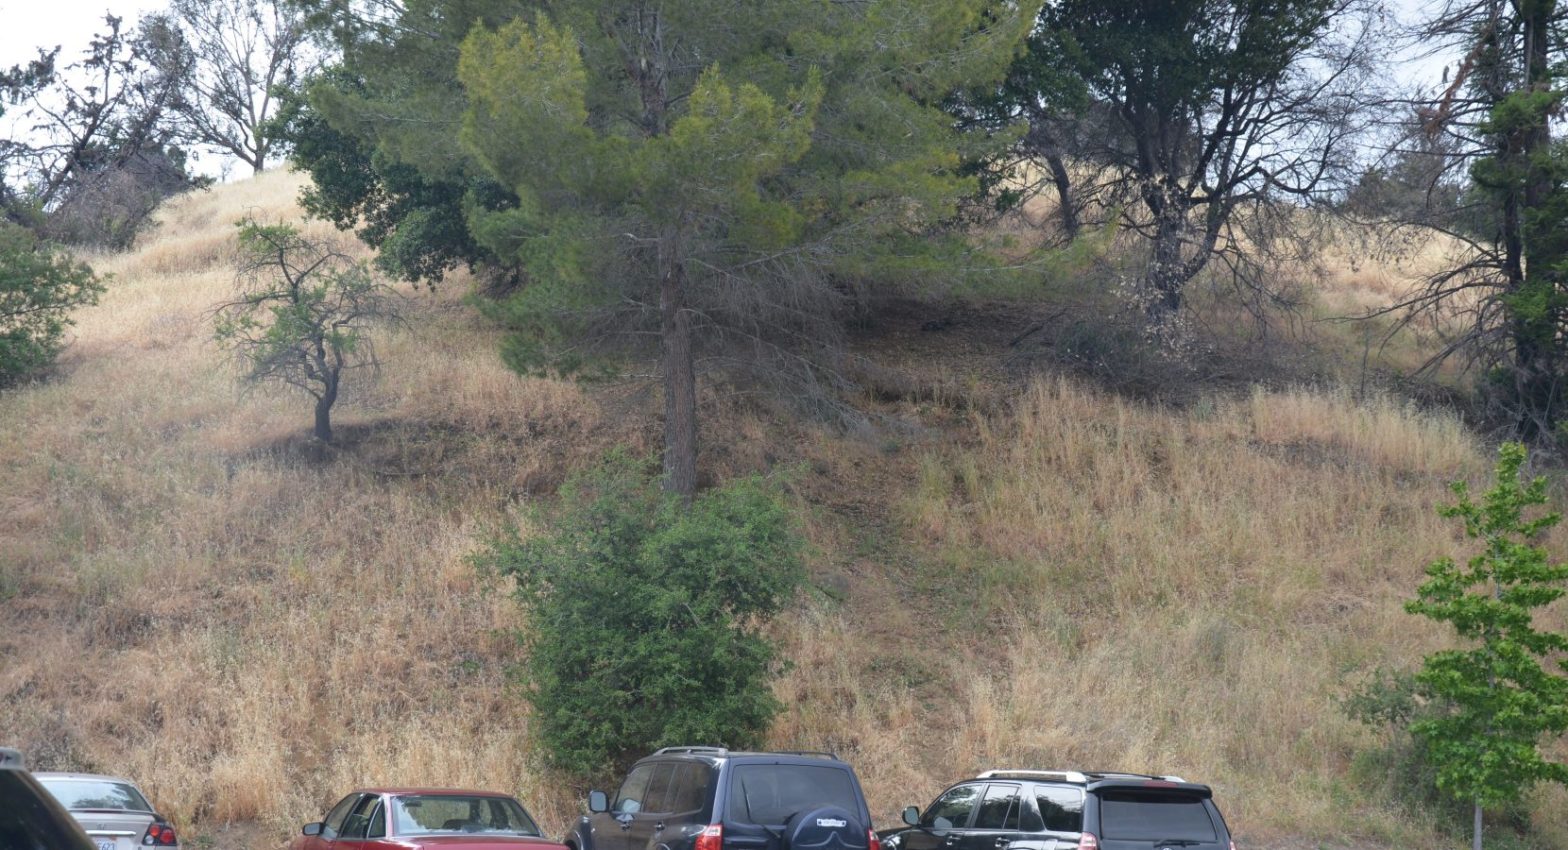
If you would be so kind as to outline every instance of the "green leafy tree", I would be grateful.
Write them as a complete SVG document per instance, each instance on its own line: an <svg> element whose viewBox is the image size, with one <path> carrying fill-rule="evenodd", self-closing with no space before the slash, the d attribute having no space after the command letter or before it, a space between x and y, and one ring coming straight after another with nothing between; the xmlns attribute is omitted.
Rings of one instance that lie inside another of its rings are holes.
<svg viewBox="0 0 1568 850"><path fill-rule="evenodd" d="M39 240L32 232L18 225L0 221L0 385L10 383L50 363L61 347L66 329L71 323L70 312L79 307L95 303L104 286L90 268L55 246Z"/></svg>
<svg viewBox="0 0 1568 850"><path fill-rule="evenodd" d="M763 4L731 0L569 0L565 2L411 0L394 15L374 18L341 8L333 14L355 84L313 87L310 104L330 125L371 150L370 162L407 164L424 180L464 186L478 177L505 188L514 203L493 205L465 190L463 205L468 234L502 265L517 269L526 285L493 312L514 331L503 354L519 370L575 371L591 365L615 368L656 339L665 400L665 482L687 497L697 488L698 378L703 374L769 375L798 397L837 379L836 334L856 294L886 284L950 277L966 246L954 235L930 238L979 187L960 163L990 140L961 134L941 105L958 86L1000 78L1036 11L999 0L783 0Z"/></svg>
<svg viewBox="0 0 1568 850"><path fill-rule="evenodd" d="M525 539L515 532L493 542L480 562L516 580L516 594L530 616L522 636L528 655L523 667L535 733L552 763L584 777L623 764L657 746L694 743L754 747L779 707L768 686L780 663L761 628L789 602L802 577L802 542L788 510L763 480L748 479L702 493L690 505L661 490L652 465L616 452L594 471L576 476L562 490L558 509L537 517L544 530Z"/></svg>
<svg viewBox="0 0 1568 850"><path fill-rule="evenodd" d="M340 395L345 371L376 364L368 329L376 322L399 321L396 293L374 276L364 263L352 261L340 248L309 238L290 224L265 224L249 218L237 223L240 258L237 298L217 307L215 336L220 345L232 351L247 368L246 379L253 382L273 381L300 388L315 398L313 435L324 443L332 442L331 412Z"/></svg>
<svg viewBox="0 0 1568 850"><path fill-rule="evenodd" d="M1474 803L1474 849L1480 850L1483 809L1518 800L1523 791L1540 780L1568 783L1568 766L1545 759L1539 747L1544 736L1568 731L1568 678L1544 665L1568 669L1559 656L1568 650L1568 636L1535 628L1534 611L1563 597L1568 564L1552 564L1538 538L1562 519L1556 512L1528 520L1525 509L1547 503L1545 478L1522 482L1519 474L1527 456L1523 445L1510 443L1500 448L1495 485L1475 503L1463 481L1452 485L1459 503L1439 509L1443 516L1463 519L1467 537L1482 541L1484 549L1462 566L1447 557L1429 565L1417 599L1406 603L1407 611L1451 624L1462 639L1476 644L1472 648L1441 651L1429 656L1417 678L1449 710L1412 722L1411 731L1426 740L1428 755L1436 765L1438 786L1458 799Z"/></svg>

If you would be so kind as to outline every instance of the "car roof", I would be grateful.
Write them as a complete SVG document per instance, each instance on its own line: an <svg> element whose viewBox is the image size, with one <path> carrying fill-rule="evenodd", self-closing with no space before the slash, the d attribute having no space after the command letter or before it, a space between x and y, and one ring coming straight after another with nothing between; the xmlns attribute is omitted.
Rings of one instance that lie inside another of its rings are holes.
<svg viewBox="0 0 1568 850"><path fill-rule="evenodd" d="M797 764L821 764L848 765L832 753L817 751L733 751L720 747L681 746L661 748L638 762L670 757L691 757L715 763L721 760Z"/></svg>
<svg viewBox="0 0 1568 850"><path fill-rule="evenodd" d="M120 783L135 786L133 782L124 778L106 775L68 772L34 772L35 778L74 781L88 781Z"/></svg>
<svg viewBox="0 0 1568 850"><path fill-rule="evenodd" d="M994 769L982 772L966 782L990 780L1000 780L1060 782L1085 786L1092 789L1111 788L1159 788L1180 790L1207 796L1213 793L1209 786L1198 783L1189 782L1176 775L1157 775L1110 771L1084 771L1028 769Z"/></svg>
<svg viewBox="0 0 1568 850"><path fill-rule="evenodd" d="M411 795L430 796L476 796L514 798L513 795L502 792L473 789L384 786L382 787L369 787L356 789L349 793L368 793L397 796Z"/></svg>

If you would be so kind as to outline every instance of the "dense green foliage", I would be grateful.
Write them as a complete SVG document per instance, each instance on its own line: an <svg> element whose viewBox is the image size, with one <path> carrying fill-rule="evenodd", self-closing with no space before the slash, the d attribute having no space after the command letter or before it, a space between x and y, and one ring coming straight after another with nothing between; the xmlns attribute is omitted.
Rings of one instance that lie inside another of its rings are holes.
<svg viewBox="0 0 1568 850"><path fill-rule="evenodd" d="M516 579L517 596L530 614L523 638L528 654L523 666L536 737L553 764L586 776L639 757L656 746L679 744L754 746L779 707L768 686L779 659L760 629L789 602L802 574L802 540L778 495L760 479L743 480L701 494L689 506L660 490L652 465L616 453L597 469L576 477L563 488L558 509L538 516L542 531L525 537L514 532L493 542L481 562Z"/></svg>
<svg viewBox="0 0 1568 850"><path fill-rule="evenodd" d="M329 415L340 394L343 371L375 362L367 333L373 322L397 319L395 294L362 263L354 262L336 248L307 239L293 224L265 224L249 218L238 222L239 268L239 297L217 308L215 337L221 346L233 352L241 361L250 382L274 381L303 389L316 400L314 435L325 443L333 439Z"/></svg>
<svg viewBox="0 0 1568 850"><path fill-rule="evenodd" d="M1427 754L1435 764L1437 785L1456 798L1487 808L1514 801L1536 781L1568 782L1568 766L1546 760L1539 749L1544 736L1568 731L1568 677L1544 666L1568 667L1559 656L1568 650L1568 636L1535 628L1534 611L1563 597L1568 579L1568 564L1552 564L1538 539L1562 518L1554 512L1528 520L1524 511L1547 502L1545 479L1520 481L1526 450L1512 442L1501 447L1494 486L1476 503L1462 481L1452 486L1459 502L1440 508L1441 515L1462 519L1467 537L1481 541L1485 548L1462 566L1447 557L1429 565L1417 599L1406 603L1407 610L1451 625L1471 647L1437 652L1428 657L1416 680L1447 709L1415 720L1410 729L1425 741Z"/></svg>
<svg viewBox="0 0 1568 850"><path fill-rule="evenodd" d="M0 385L12 382L50 363L62 345L66 329L71 323L70 312L77 307L95 303L104 286L89 268L51 244L40 241L30 230L0 220Z"/></svg>

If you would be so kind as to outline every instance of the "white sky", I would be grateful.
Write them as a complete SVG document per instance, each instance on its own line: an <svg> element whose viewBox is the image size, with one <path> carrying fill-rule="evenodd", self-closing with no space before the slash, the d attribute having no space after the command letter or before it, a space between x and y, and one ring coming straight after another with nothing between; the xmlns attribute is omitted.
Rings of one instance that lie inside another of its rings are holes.
<svg viewBox="0 0 1568 850"><path fill-rule="evenodd" d="M106 12L125 17L125 28L133 27L140 16L164 7L167 0L0 0L0 69L23 63L34 57L38 47L62 46L58 64L67 64L81 57L91 36L103 28L103 19ZM1397 70L1403 81L1417 83L1429 88L1438 85L1444 62L1439 57L1418 63L1406 63ZM1401 17L1408 20L1420 15L1432 0L1387 0ZM223 170L223 157L198 156L197 169L203 173L220 174ZM12 131L10 127L0 127L0 132Z"/></svg>
<svg viewBox="0 0 1568 850"><path fill-rule="evenodd" d="M62 46L61 65L79 58L93 33L103 28L103 19L106 11L125 18L124 27L130 28L141 15L166 5L158 0L0 0L0 67L8 67L25 62L36 55L36 47Z"/></svg>

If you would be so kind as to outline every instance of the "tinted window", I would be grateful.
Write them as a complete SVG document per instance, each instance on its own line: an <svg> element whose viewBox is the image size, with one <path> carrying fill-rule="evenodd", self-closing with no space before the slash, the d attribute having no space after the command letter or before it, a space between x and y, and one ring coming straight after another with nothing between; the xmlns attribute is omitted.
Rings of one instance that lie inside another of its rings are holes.
<svg viewBox="0 0 1568 850"><path fill-rule="evenodd" d="M322 836L328 839L336 838L348 815L362 795L356 794L350 794L338 803L328 814L324 819L323 824Z"/></svg>
<svg viewBox="0 0 1568 850"><path fill-rule="evenodd" d="M37 780L66 808L76 810L131 811L150 812L152 808L141 794L131 785L124 783L90 780L61 779L44 777Z"/></svg>
<svg viewBox="0 0 1568 850"><path fill-rule="evenodd" d="M675 763L664 763L656 766L649 783L645 796L642 811L663 813L671 811L668 805L669 792L673 783L676 767Z"/></svg>
<svg viewBox="0 0 1568 850"><path fill-rule="evenodd" d="M366 795L351 811L345 820L340 832L340 837L344 839L365 839L369 826L372 812L379 803L379 797L375 795Z"/></svg>
<svg viewBox="0 0 1568 850"><path fill-rule="evenodd" d="M708 799L712 773L711 769L704 765L695 763L683 763L678 766L667 807L671 813L684 813L698 811L704 807Z"/></svg>
<svg viewBox="0 0 1568 850"><path fill-rule="evenodd" d="M634 769L623 783L611 808L612 813L634 813L642 810L645 793L655 765L642 765Z"/></svg>
<svg viewBox="0 0 1568 850"><path fill-rule="evenodd" d="M1085 796L1081 790L1074 788L1046 786L1038 786L1036 790L1036 801L1039 813L1044 822L1043 829L1051 831L1077 833L1082 831L1082 815ZM1159 836L1162 838L1175 836Z"/></svg>
<svg viewBox="0 0 1568 850"><path fill-rule="evenodd" d="M973 828L998 830L1007 829L1016 830L1018 825L1018 785L989 785L974 820Z"/></svg>
<svg viewBox="0 0 1568 850"><path fill-rule="evenodd" d="M736 822L769 825L783 825L791 815L826 806L836 806L860 815L861 806L851 774L844 768L810 765L736 765L731 772L726 819Z"/></svg>
<svg viewBox="0 0 1568 850"><path fill-rule="evenodd" d="M393 822L398 836L450 833L482 833L536 836L540 835L538 828L519 804L512 798L456 794L404 795L393 799Z"/></svg>
<svg viewBox="0 0 1568 850"><path fill-rule="evenodd" d="M963 785L950 790L937 800L927 811L921 820L921 826L939 829L963 827L967 825L978 800L982 785Z"/></svg>
<svg viewBox="0 0 1568 850"><path fill-rule="evenodd" d="M1101 828L1105 839L1160 841L1176 840L1218 841L1218 837L1213 823L1201 798L1180 795L1142 792L1115 791L1101 793Z"/></svg>

